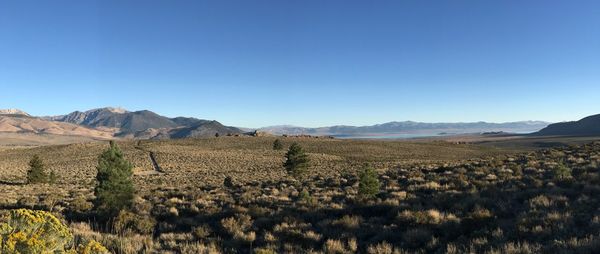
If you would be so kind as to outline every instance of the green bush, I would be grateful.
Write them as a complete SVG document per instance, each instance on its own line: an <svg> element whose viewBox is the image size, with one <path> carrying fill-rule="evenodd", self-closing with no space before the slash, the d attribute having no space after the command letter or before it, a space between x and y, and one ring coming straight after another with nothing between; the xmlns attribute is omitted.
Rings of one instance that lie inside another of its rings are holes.
<svg viewBox="0 0 600 254"><path fill-rule="evenodd" d="M314 204L314 199L307 190L302 190L299 194L298 199L299 201L304 203L310 205Z"/></svg>
<svg viewBox="0 0 600 254"><path fill-rule="evenodd" d="M280 139L276 139L273 143L273 150L281 150L283 149L283 145Z"/></svg>
<svg viewBox="0 0 600 254"><path fill-rule="evenodd" d="M78 212L87 212L93 208L93 204L87 200L85 196L81 195L77 196L76 196L70 204L72 210Z"/></svg>
<svg viewBox="0 0 600 254"><path fill-rule="evenodd" d="M51 171L48 177L48 183L52 184L56 184L58 179L57 175L56 175L55 171Z"/></svg>
<svg viewBox="0 0 600 254"><path fill-rule="evenodd" d="M572 170L562 163L560 164L552 170L553 178L557 180L562 180L571 178L572 175L571 174Z"/></svg>
<svg viewBox="0 0 600 254"><path fill-rule="evenodd" d="M34 155L30 161L29 164L29 169L27 172L27 182L31 184L40 183L47 183L48 181L48 176L45 171L45 166L43 162L39 156L38 155Z"/></svg>
<svg viewBox="0 0 600 254"><path fill-rule="evenodd" d="M118 233L123 234L127 232L133 232L141 234L148 234L153 232L156 222L152 217L141 215L127 211L123 210L115 217L113 226L114 230Z"/></svg>
<svg viewBox="0 0 600 254"><path fill-rule="evenodd" d="M103 152L99 157L96 176L97 184L94 191L96 197L94 205L97 210L101 215L111 217L117 215L122 210L130 207L134 197L134 187L131 178L133 173L132 166L123 156L121 149L115 143L111 141L110 148Z"/></svg>
<svg viewBox="0 0 600 254"><path fill-rule="evenodd" d="M360 196L364 198L372 198L379 193L380 189L380 185L377 173L372 167L367 167L361 171L359 175L359 189L358 191Z"/></svg>
<svg viewBox="0 0 600 254"><path fill-rule="evenodd" d="M294 142L290 147L288 151L285 156L286 160L284 166L287 172L297 178L301 178L306 174L310 160L300 145Z"/></svg>

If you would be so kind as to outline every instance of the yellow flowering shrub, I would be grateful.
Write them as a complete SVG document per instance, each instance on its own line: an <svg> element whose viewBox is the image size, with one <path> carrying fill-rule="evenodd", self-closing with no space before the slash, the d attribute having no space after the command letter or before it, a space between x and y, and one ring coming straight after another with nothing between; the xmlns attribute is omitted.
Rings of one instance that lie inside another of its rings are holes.
<svg viewBox="0 0 600 254"><path fill-rule="evenodd" d="M79 253L69 248L73 240L73 235L63 223L49 212L24 209L11 210L5 223L0 223L0 253L11 254L44 254L67 253ZM107 253L108 250L95 241L90 241L87 245L79 247L80 253L94 254Z"/></svg>
<svg viewBox="0 0 600 254"><path fill-rule="evenodd" d="M81 254L91 254L108 253L108 250L98 242L94 240L90 240L86 245L80 245L78 249L78 253Z"/></svg>

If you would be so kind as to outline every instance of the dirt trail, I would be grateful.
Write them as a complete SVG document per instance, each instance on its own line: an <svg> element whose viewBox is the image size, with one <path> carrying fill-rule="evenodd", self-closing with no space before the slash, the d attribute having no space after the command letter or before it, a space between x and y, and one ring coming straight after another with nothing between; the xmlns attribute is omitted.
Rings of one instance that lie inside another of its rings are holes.
<svg viewBox="0 0 600 254"><path fill-rule="evenodd" d="M164 173L164 172L156 161L154 152L149 152L149 156L151 161L153 165L154 170L160 173Z"/></svg>
<svg viewBox="0 0 600 254"><path fill-rule="evenodd" d="M136 173L139 175L156 174L163 174L165 173L160 166L157 161L154 152L150 151L149 151L140 146L140 142L138 142L138 145L134 148L147 153L149 154L149 156L150 160L153 166L153 170L151 171L144 171Z"/></svg>

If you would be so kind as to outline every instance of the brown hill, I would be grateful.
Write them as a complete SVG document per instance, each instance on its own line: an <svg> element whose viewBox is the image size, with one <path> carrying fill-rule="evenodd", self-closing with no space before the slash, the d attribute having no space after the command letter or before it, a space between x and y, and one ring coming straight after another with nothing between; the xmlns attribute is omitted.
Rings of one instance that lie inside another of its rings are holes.
<svg viewBox="0 0 600 254"><path fill-rule="evenodd" d="M93 129L70 123L50 121L24 115L0 115L0 132L5 133L43 134L52 135L77 136L83 136L96 139L109 139L113 138L114 130L108 129L101 130L97 129Z"/></svg>

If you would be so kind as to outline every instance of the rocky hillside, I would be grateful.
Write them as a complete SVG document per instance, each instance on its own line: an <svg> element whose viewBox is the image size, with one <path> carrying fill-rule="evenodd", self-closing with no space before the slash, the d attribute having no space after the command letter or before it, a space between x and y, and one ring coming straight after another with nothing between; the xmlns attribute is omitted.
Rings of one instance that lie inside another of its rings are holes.
<svg viewBox="0 0 600 254"><path fill-rule="evenodd" d="M165 117L159 115L150 111L145 110L141 111L131 112L125 110L112 108L101 108L99 109L94 109L83 112L77 111L71 113L64 116L52 117L52 120L62 122L66 122L95 128L102 127L117 128L122 133L128 134L152 128L173 128L178 127L178 124Z"/></svg>
<svg viewBox="0 0 600 254"><path fill-rule="evenodd" d="M546 135L557 136L591 136L600 135L600 114L584 118L578 121L558 123L552 124L536 133L534 135L541 135L548 136Z"/></svg>
<svg viewBox="0 0 600 254"><path fill-rule="evenodd" d="M217 133L223 135L240 134L241 130L237 128L233 127L227 127L216 121L207 121L209 122L204 122L187 127L172 129L169 133L170 138L200 137L213 136Z"/></svg>
<svg viewBox="0 0 600 254"><path fill-rule="evenodd" d="M243 132L237 128L224 126L218 122L214 121L182 117L170 118L159 115L151 111L146 110L131 112L124 109L116 108L101 108L84 111L86 112L76 111L63 116L47 117L49 119L60 122L66 122L81 125L92 128L114 128L118 130L116 134L117 137L148 139L165 138L176 138L203 137L214 136L217 132L221 135L232 134L239 134Z"/></svg>
<svg viewBox="0 0 600 254"><path fill-rule="evenodd" d="M152 128L137 132L128 134L122 133L118 134L117 136L125 138L150 139L174 139L189 138L210 137L214 137L217 133L224 136L240 134L243 132L239 129L234 127L228 127L223 125L216 121L201 121L194 125L174 128L164 128L158 129Z"/></svg>

